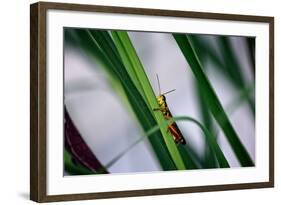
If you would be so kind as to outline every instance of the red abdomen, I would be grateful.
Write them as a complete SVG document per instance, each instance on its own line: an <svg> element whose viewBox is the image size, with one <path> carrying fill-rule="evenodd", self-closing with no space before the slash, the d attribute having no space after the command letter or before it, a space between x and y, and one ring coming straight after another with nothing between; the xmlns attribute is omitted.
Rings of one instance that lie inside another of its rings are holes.
<svg viewBox="0 0 281 205"><path fill-rule="evenodd" d="M175 142L177 143L186 144L186 142L184 138L176 124L177 123L172 123L172 124L168 126L168 129L173 136Z"/></svg>

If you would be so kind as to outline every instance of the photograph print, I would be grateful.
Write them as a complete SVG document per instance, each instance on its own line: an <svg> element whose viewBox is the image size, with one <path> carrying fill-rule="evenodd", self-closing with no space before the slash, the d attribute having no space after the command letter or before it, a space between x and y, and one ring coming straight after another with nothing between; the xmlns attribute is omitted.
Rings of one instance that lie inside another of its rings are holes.
<svg viewBox="0 0 281 205"><path fill-rule="evenodd" d="M64 153L64 176L80 175L141 173L152 172L215 169L229 169L255 166L255 37L179 33L166 33L139 31L110 30L64 27Z"/></svg>

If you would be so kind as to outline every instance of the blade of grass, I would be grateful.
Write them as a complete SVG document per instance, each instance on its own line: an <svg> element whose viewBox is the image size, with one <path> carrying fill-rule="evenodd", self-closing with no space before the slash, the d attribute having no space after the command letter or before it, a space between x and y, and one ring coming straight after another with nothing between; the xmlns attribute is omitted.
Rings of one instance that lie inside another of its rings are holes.
<svg viewBox="0 0 281 205"><path fill-rule="evenodd" d="M214 68L220 69L220 72L223 72L221 73L226 74L226 69L224 64L218 55L216 51L209 42L203 39L200 35L196 34L189 34L186 36L188 36L192 45L195 50L195 51L198 56L200 62L204 65L204 64L208 58L210 60L217 66Z"/></svg>
<svg viewBox="0 0 281 205"><path fill-rule="evenodd" d="M187 170L196 169L201 169L203 168L202 163L199 159L199 156L197 156L191 151L191 147L187 145L183 145L179 144L178 147L178 149L182 157L185 164Z"/></svg>
<svg viewBox="0 0 281 205"><path fill-rule="evenodd" d="M173 117L173 121L189 121L194 123L198 126L199 126L205 135L207 141L210 146L210 147L215 154L217 158L219 166L219 167L224 168L228 168L230 167L222 151L217 143L216 137L204 126L198 121L192 117L184 116Z"/></svg>
<svg viewBox="0 0 281 205"><path fill-rule="evenodd" d="M194 75L197 80L200 87L200 91L204 97L205 101L208 105L208 106L214 117L222 129L236 156L242 166L254 166L253 162L247 151L241 142L238 136L226 114L215 92L203 70L196 54L191 44L189 39L186 35L182 34L173 34L176 41L191 69Z"/></svg>
<svg viewBox="0 0 281 205"><path fill-rule="evenodd" d="M234 97L230 102L230 103L225 106L225 111L230 115L234 113L243 103L246 103L249 98L249 96L254 90L254 85L248 87L247 88L239 93L239 95ZM220 131L221 130L214 130L215 136L218 136Z"/></svg>
<svg viewBox="0 0 281 205"><path fill-rule="evenodd" d="M186 152L192 160L198 169L204 169L205 167L204 168L204 163L200 156L195 150L191 144L186 144L184 147L184 148ZM181 153L181 149L179 149L180 151ZM181 147L183 147L182 145Z"/></svg>
<svg viewBox="0 0 281 205"><path fill-rule="evenodd" d="M204 101L204 99L201 93L200 94L199 86L197 82L198 81L194 81L195 86L199 105L199 109L201 117L203 123L212 134L214 133L212 119L209 110ZM198 55L200 62L205 62L208 57L214 53L209 51L210 45L205 45L206 41L202 42L203 39L198 37L198 35L191 35L193 34L189 35L193 47ZM204 144L204 167L210 168L214 168L217 167L217 163L214 152L210 149L208 142L205 139Z"/></svg>
<svg viewBox="0 0 281 205"><path fill-rule="evenodd" d="M113 37L114 41L126 68L129 74L130 73L132 77L133 75L132 79L135 79L139 83L137 85L141 87L139 90L142 90L148 105L149 105L151 112L154 108L158 108L158 104L154 92L142 65L139 59L135 49L126 31L112 31L111 33ZM171 135L168 131L166 127L160 129L167 147L172 158L174 162L177 167L177 169L182 170L186 169L184 162ZM160 112L154 112L155 119L159 125L165 120L163 116Z"/></svg>
<svg viewBox="0 0 281 205"><path fill-rule="evenodd" d="M123 87L134 112L144 130L148 130L156 124L155 120L151 113L151 111L148 107L142 96L133 82L126 70L119 55L114 43L109 34L105 31L89 30L89 34L95 39L104 55L112 64L111 68L114 73L118 78ZM154 137L150 139L151 144L160 163L164 170L172 170L176 169L175 165L171 157L163 140L161 133L157 132Z"/></svg>
<svg viewBox="0 0 281 205"><path fill-rule="evenodd" d="M213 134L214 134L213 124L211 115L210 114L209 110L205 103L204 98L202 95L202 93L200 91L199 86L197 82L195 82L197 97L198 97L199 109L203 124L204 124L209 131ZM204 167L211 168L215 168L217 167L217 163L216 158L214 153L210 147L207 140L205 140L204 143L205 143L204 148Z"/></svg>
<svg viewBox="0 0 281 205"><path fill-rule="evenodd" d="M211 47L206 40L202 39L198 34L191 34L189 35L188 35L195 50L195 51L198 55L200 62L204 62L209 58L211 58L216 64L220 64L220 62L214 55L215 51L211 50ZM208 108L205 104L204 99L202 95L199 90L199 86L195 80L194 84L195 84L197 96L199 104L199 109L200 113L203 123L212 134L214 134L212 119ZM211 150L207 141L205 139L204 149L203 166L209 168L214 168L218 166L217 163L215 155L212 150Z"/></svg>

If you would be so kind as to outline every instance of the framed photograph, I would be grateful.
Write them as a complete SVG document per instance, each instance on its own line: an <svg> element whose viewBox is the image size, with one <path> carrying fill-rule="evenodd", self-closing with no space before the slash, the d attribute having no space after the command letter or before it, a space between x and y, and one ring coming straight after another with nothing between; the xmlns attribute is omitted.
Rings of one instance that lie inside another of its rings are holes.
<svg viewBox="0 0 281 205"><path fill-rule="evenodd" d="M138 196L270 187L274 186L274 30L274 17L179 11L40 2L31 5L30 20L31 103L30 178L30 199L39 202L44 202Z"/></svg>

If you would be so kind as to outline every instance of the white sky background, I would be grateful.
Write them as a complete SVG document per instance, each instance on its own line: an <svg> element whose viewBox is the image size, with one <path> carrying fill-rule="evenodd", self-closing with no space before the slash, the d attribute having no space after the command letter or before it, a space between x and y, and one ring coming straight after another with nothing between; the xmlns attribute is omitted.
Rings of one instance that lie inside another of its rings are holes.
<svg viewBox="0 0 281 205"><path fill-rule="evenodd" d="M79 49L67 48L65 51L65 100L67 107L74 122L87 143L98 157L102 163L106 163L141 136L140 129L136 122L128 113L127 109L121 102L118 97L107 84L105 76L89 58ZM156 94L158 94L156 77L156 73L159 75L162 92L176 88L176 91L166 96L169 107L174 116L181 115L186 115L199 119L196 90L194 86L194 80L193 75L173 38L168 34L136 32L130 32L131 38ZM134 172L153 171L160 170L158 163L146 142L142 142L134 148L108 170L112 172ZM251 156L253 160L255 156L255 136L254 121L245 103L229 116L234 127ZM229 104L237 94L234 89L223 76L215 72L209 72L208 76L218 95L220 100L224 106ZM194 145L197 151L202 153L203 143L201 132L197 127L187 122L182 123L178 123L181 130L186 139L187 143ZM241 38L232 37L232 42L236 50L240 55L241 63L245 69L245 75L250 82L251 80L249 64L243 52L243 46ZM231 166L239 166L238 162L234 156L227 142L221 132L218 141ZM212 64L208 63L208 70L212 71Z"/></svg>

